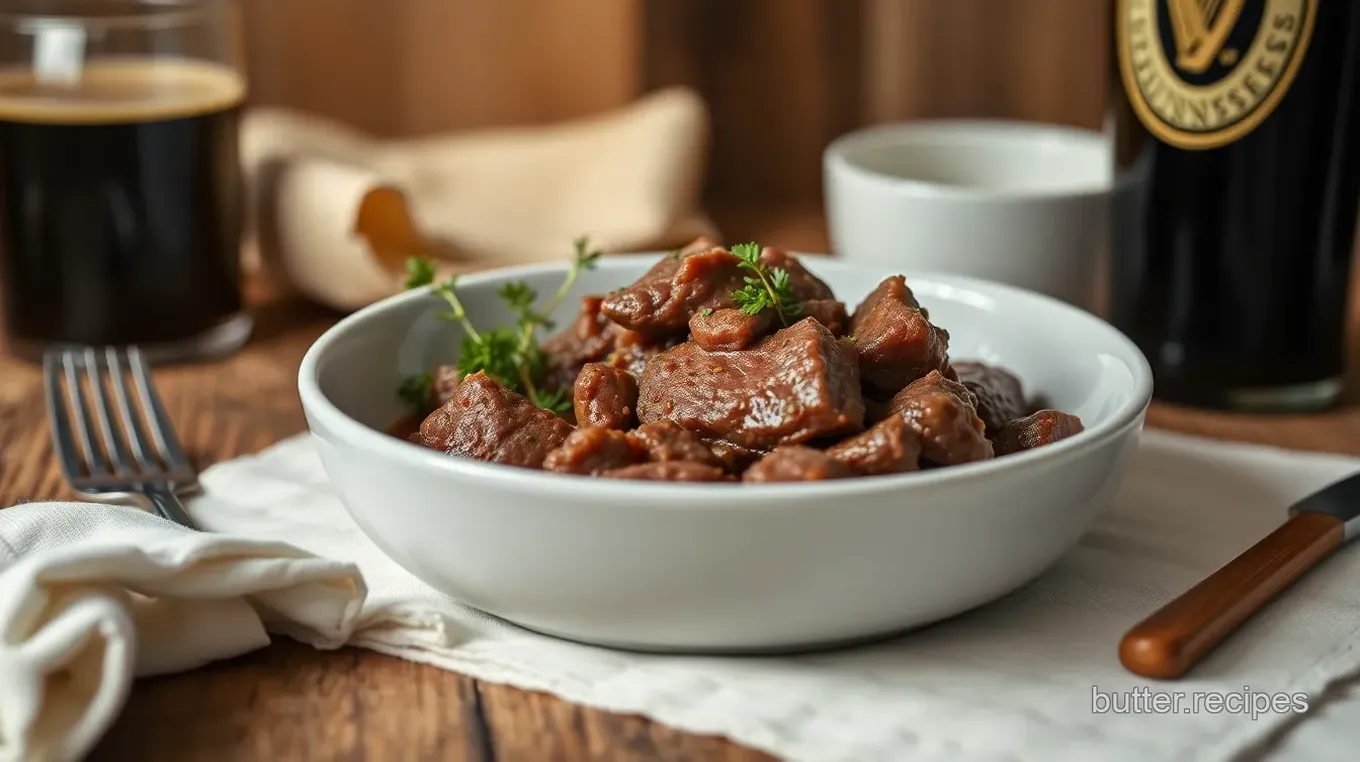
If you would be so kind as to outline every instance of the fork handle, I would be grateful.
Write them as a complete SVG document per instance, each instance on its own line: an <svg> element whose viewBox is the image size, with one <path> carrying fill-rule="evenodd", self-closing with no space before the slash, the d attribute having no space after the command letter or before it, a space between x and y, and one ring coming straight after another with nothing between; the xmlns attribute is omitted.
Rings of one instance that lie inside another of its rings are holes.
<svg viewBox="0 0 1360 762"><path fill-rule="evenodd" d="M166 519L192 530L198 530L197 526L184 508L182 503L172 489L160 486L149 486L141 493L148 499L157 514Z"/></svg>

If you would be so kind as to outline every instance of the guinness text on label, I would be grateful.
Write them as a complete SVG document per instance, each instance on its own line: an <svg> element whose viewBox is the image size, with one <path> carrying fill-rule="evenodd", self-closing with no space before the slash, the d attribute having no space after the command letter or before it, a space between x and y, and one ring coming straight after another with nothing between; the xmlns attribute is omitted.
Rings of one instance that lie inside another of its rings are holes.
<svg viewBox="0 0 1360 762"><path fill-rule="evenodd" d="M1274 110L1287 91L1305 55L1315 22L1317 0L1118 0L1116 30L1120 73L1135 113L1157 139L1184 149L1208 149L1223 146L1250 132Z"/></svg>

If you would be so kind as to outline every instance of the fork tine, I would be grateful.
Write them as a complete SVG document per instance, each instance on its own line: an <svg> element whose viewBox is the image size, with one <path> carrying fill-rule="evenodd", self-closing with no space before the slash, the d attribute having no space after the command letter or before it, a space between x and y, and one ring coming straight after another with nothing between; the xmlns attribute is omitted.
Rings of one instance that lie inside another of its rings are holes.
<svg viewBox="0 0 1360 762"><path fill-rule="evenodd" d="M155 470L157 466L147 452L150 443L138 416L133 411L132 403L124 376L128 363L123 355L112 346L105 349L105 356L114 389L114 399L122 424L122 429L138 464L145 471Z"/></svg>
<svg viewBox="0 0 1360 762"><path fill-rule="evenodd" d="M91 475L108 474L109 470L103 454L94 441L91 429L93 428L85 402L84 395L76 370L75 353L66 349L61 356L69 400L74 408L72 417L81 450L85 458L85 463Z"/></svg>
<svg viewBox="0 0 1360 762"><path fill-rule="evenodd" d="M114 472L118 475L128 475L132 472L129 465L130 457L122 439L114 429L109 410L111 406L98 355L93 347L86 347L84 354L85 371L96 421L105 446L105 452L111 463Z"/></svg>
<svg viewBox="0 0 1360 762"><path fill-rule="evenodd" d="M188 469L190 465L182 449L170 419L164 408L153 381L149 367L136 346L128 348L128 359L143 408L147 413L150 424L152 437L157 446L160 457L168 469Z"/></svg>
<svg viewBox="0 0 1360 762"><path fill-rule="evenodd" d="M71 427L71 411L62 390L63 360L62 354L55 350L49 350L44 357L44 383L50 424L56 444L57 456L66 479L70 482L82 476L81 462Z"/></svg>

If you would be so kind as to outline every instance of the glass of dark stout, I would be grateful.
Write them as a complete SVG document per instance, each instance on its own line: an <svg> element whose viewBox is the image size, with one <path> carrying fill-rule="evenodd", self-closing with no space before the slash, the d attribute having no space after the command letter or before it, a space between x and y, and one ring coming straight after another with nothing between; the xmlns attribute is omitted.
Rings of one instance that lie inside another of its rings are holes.
<svg viewBox="0 0 1360 762"><path fill-rule="evenodd" d="M1138 343L1154 368L1155 394L1164 400L1227 410L1273 412L1319 410L1338 403L1346 370L1348 306L1360 195L1360 3L1355 0L1116 0L1115 8L1113 116L1116 168L1109 295L1111 321Z"/></svg>
<svg viewBox="0 0 1360 762"><path fill-rule="evenodd" d="M238 154L238 121L246 90L241 65L240 20L233 0L6 0L0 6L0 280L7 345L11 353L35 359L53 345L140 345L146 354L160 361L219 355L236 349L248 339L252 323L243 306L239 259L244 197Z"/></svg>

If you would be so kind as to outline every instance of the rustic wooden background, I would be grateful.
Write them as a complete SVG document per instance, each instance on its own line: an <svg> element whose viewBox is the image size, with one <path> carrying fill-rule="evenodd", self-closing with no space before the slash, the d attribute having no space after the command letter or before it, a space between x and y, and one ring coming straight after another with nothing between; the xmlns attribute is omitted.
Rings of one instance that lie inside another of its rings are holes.
<svg viewBox="0 0 1360 762"><path fill-rule="evenodd" d="M253 97L259 103L290 105L337 118L380 135L405 135L548 122L599 112L663 85L685 84L703 93L711 109L714 132L707 192L710 199L779 205L820 203L820 155L827 142L842 133L866 124L930 117L1005 117L1099 127L1105 96L1109 0L475 0L243 0Z"/></svg>

